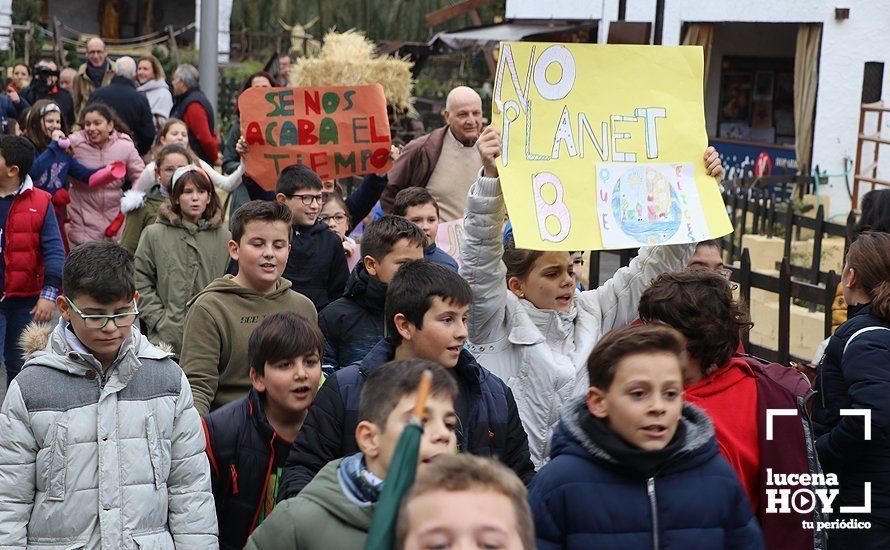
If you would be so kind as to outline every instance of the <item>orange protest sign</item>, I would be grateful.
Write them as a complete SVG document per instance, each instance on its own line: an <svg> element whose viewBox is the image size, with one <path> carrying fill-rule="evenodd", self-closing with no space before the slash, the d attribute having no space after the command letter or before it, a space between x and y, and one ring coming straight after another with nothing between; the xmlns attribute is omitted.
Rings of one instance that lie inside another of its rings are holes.
<svg viewBox="0 0 890 550"><path fill-rule="evenodd" d="M391 140L383 88L380 84L356 86L286 88L250 88L241 94L238 101L240 115L241 133L250 149L244 157L246 175L256 181L263 189L272 190L279 172L288 165L299 164L307 165L324 180L389 170L391 163L389 156Z"/></svg>

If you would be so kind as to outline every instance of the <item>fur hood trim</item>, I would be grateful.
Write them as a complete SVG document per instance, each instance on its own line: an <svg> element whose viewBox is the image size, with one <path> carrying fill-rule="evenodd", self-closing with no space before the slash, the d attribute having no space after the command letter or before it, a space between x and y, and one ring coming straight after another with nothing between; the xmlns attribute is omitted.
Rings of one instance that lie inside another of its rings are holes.
<svg viewBox="0 0 890 550"><path fill-rule="evenodd" d="M120 205L121 211L125 214L135 211L145 205L146 199L146 192L138 189L130 189L125 191L120 201Z"/></svg>
<svg viewBox="0 0 890 550"><path fill-rule="evenodd" d="M158 220L172 226L186 228L185 223L182 218L173 212L172 207L169 200L164 200L158 208ZM222 224L223 211L220 207L211 219L207 220L200 220L197 226L197 231L219 228Z"/></svg>
<svg viewBox="0 0 890 550"><path fill-rule="evenodd" d="M25 357L26 358L36 352L45 350L48 345L50 336L58 324L54 322L42 323L37 323L31 322L22 333L19 339L19 345L22 350ZM164 353L172 354L173 350L172 346L164 342L159 342L154 345ZM137 324L133 326L138 330Z"/></svg>

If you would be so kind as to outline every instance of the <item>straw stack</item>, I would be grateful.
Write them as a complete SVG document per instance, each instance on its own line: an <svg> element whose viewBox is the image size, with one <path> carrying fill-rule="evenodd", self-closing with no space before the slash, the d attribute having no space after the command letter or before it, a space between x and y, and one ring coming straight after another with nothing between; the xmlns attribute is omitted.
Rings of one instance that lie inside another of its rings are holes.
<svg viewBox="0 0 890 550"><path fill-rule="evenodd" d="M397 110L414 113L412 92L413 80L411 73L412 62L406 58L374 55L375 47L360 31L351 30L341 33L330 31L324 38L324 43L318 57L300 58L296 60L290 72L290 85L295 86L346 86L379 83L383 86L387 103Z"/></svg>

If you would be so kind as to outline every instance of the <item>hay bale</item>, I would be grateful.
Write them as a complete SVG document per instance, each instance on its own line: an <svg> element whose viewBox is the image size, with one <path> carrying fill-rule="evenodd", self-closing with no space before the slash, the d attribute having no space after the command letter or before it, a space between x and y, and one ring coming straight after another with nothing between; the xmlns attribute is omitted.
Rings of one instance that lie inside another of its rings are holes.
<svg viewBox="0 0 890 550"><path fill-rule="evenodd" d="M318 57L297 58L290 72L289 78L291 86L348 86L381 83L388 104L398 110L414 113L412 91L414 82L411 73L412 62L405 58L386 56L374 56L375 47L361 32L352 30L341 33L330 32L325 36L324 43Z"/></svg>

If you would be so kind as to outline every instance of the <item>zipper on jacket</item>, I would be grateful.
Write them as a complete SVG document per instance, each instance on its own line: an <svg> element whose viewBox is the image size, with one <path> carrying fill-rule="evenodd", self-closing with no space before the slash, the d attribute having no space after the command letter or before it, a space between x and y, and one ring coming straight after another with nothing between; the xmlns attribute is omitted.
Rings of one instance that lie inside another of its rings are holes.
<svg viewBox="0 0 890 550"><path fill-rule="evenodd" d="M232 483L232 490L233 490L232 494L234 495L239 493L238 482L238 475L234 464L230 464L230 476Z"/></svg>
<svg viewBox="0 0 890 550"><path fill-rule="evenodd" d="M269 478L275 459L275 450L274 443L278 436L276 431L269 442L270 451L270 458L267 466L265 478L261 491L259 501L259 505L256 510L249 528L249 533L252 533L256 527L260 512L263 508L265 504L266 494L268 488ZM278 479L276 483L280 483L280 479Z"/></svg>
<svg viewBox="0 0 890 550"><path fill-rule="evenodd" d="M657 512L657 503L655 489L655 480L654 476L647 479L647 489L652 517L653 537L653 546L654 550L659 550L659 530Z"/></svg>

